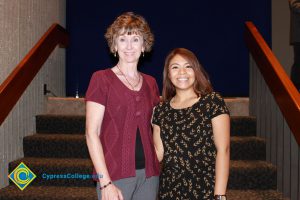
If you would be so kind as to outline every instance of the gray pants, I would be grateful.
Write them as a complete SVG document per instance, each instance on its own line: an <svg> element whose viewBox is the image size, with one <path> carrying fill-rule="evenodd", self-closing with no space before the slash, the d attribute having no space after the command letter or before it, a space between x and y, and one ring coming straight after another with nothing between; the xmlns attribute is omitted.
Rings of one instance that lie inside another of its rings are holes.
<svg viewBox="0 0 300 200"><path fill-rule="evenodd" d="M155 200L157 197L158 188L159 182L159 178L158 176L154 176L147 178L146 177L145 173L145 169L139 169L141 170L136 170L136 176L115 181L112 183L120 189L125 200ZM98 181L97 185L97 189L98 200L101 200L101 190L99 189L100 185Z"/></svg>

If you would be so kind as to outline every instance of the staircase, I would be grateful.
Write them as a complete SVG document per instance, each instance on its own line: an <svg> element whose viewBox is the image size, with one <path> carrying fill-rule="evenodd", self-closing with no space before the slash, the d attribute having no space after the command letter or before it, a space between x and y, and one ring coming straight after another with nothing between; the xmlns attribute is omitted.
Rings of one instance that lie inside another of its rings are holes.
<svg viewBox="0 0 300 200"><path fill-rule="evenodd" d="M24 151L24 158L14 161L9 164L9 173L23 161L38 177L26 188L22 191L10 181L10 185L0 190L0 200L32 200L36 199L51 200L85 199L88 200L97 198L94 182L90 179L69 178L69 179L47 179L45 175L58 174L80 174L84 175L92 173L92 162L90 161L84 135L85 120L84 113L84 104L83 99L77 99L49 98L47 108L47 114L36 116L36 134L25 137L23 141ZM265 161L266 157L266 145L264 139L256 137L256 119L248 115L248 99L226 99L226 102L231 112L231 154L230 175L227 195L229 200L283 200L282 195L276 191L276 167Z"/></svg>

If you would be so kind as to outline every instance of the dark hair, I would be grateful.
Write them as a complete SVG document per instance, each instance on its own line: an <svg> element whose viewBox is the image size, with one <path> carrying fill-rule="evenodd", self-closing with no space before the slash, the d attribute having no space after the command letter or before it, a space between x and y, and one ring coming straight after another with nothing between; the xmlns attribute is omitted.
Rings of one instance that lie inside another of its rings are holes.
<svg viewBox="0 0 300 200"><path fill-rule="evenodd" d="M179 55L183 57L191 66L194 71L195 75L195 81L193 86L195 93L199 96L207 94L213 91L212 85L211 85L208 74L207 73L199 62L197 58L194 53L187 49L183 48L174 48L168 55L165 60L164 70L163 75L163 88L162 95L163 101L168 101L173 97L175 96L176 92L175 86L172 83L169 77L169 66L171 59L175 57L173 56Z"/></svg>
<svg viewBox="0 0 300 200"><path fill-rule="evenodd" d="M141 35L143 38L143 44L146 52L152 51L151 50L152 46L154 42L154 36L147 22L143 17L132 12L126 12L116 18L116 19L108 28L105 34L105 38L107 39L108 45L112 53L116 53L114 48L115 44L115 40L119 35L136 33L137 34Z"/></svg>

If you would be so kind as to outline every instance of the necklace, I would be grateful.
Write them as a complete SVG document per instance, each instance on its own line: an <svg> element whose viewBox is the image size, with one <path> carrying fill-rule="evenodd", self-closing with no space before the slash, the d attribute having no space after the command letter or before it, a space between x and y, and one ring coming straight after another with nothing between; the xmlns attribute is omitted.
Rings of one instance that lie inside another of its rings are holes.
<svg viewBox="0 0 300 200"><path fill-rule="evenodd" d="M122 75L122 77L123 75L125 79L130 86L131 86L132 90L135 90L135 86L136 87L139 85L140 81L141 77L140 79L140 74L138 74L139 76L138 75L139 78L137 84L133 85L130 83L126 76L121 70L118 64L116 66Z"/></svg>

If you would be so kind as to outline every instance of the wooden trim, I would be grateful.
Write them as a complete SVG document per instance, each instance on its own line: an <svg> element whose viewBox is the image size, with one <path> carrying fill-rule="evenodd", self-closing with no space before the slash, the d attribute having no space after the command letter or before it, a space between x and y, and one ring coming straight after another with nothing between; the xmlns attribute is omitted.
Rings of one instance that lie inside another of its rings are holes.
<svg viewBox="0 0 300 200"><path fill-rule="evenodd" d="M264 79L275 99L286 121L295 137L298 144L300 147L300 94L279 62L265 41L252 22L246 22L245 25L246 27L244 35L246 44L256 63Z"/></svg>
<svg viewBox="0 0 300 200"><path fill-rule="evenodd" d="M10 112L21 96L27 87L31 82L57 45L60 45L60 47L66 47L69 41L69 37L65 29L58 24L53 24L48 30L17 66L0 86L0 125L1 125Z"/></svg>

